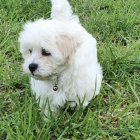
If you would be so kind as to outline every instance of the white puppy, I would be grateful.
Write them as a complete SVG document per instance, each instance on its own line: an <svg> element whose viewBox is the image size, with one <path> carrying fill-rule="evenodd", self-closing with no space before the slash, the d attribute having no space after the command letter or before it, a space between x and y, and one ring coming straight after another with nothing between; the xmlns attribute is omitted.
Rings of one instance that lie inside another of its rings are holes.
<svg viewBox="0 0 140 140"><path fill-rule="evenodd" d="M101 86L102 76L102 70L97 58L96 40L83 28L79 22L78 17L72 14L71 8L67 0L51 0L52 4L52 8L51 19L46 20L40 19L34 22L27 22L24 27L24 30L20 34L19 40L20 44L20 50L22 54L25 61L23 65L24 72L31 76L31 87L37 98L40 97L40 105L41 107L47 98L49 101L50 107L52 111L56 111L59 106L62 107L67 102L69 102L71 107L73 107L81 102L83 103L83 107L86 107L91 99L95 97L99 92ZM47 113L47 107L46 109L46 115Z"/></svg>

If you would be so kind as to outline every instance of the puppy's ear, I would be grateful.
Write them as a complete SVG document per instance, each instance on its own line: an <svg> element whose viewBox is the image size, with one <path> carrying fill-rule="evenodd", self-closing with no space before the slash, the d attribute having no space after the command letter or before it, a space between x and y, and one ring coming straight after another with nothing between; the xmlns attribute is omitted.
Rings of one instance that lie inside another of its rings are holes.
<svg viewBox="0 0 140 140"><path fill-rule="evenodd" d="M56 44L58 48L61 52L65 58L68 58L72 56L75 52L79 45L78 41L72 37L68 35L60 35L57 39Z"/></svg>

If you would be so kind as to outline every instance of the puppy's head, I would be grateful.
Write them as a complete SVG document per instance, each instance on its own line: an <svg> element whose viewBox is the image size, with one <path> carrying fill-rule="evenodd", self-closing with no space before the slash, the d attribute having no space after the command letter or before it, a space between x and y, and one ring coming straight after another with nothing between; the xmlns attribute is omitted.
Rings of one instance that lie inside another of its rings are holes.
<svg viewBox="0 0 140 140"><path fill-rule="evenodd" d="M77 47L77 43L76 42L71 36L66 33L65 34L65 29L63 29L63 27L60 23L58 24L52 22L48 20L39 20L37 21L32 23L32 22L27 23L24 27L24 29L20 34L19 40L20 46L20 52L21 52L24 59L24 61L23 68L24 72L32 76L33 78L41 80L45 80L50 76L60 73L66 69L69 64L70 60L74 53Z"/></svg>

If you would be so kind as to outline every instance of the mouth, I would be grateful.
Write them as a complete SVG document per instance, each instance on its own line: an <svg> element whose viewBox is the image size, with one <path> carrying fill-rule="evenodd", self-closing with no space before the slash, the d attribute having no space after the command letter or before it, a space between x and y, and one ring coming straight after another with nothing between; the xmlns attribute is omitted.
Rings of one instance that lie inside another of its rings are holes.
<svg viewBox="0 0 140 140"><path fill-rule="evenodd" d="M40 75L32 73L31 76L33 78L36 80L44 81L49 79L51 77L49 76L44 76L44 77Z"/></svg>
<svg viewBox="0 0 140 140"><path fill-rule="evenodd" d="M42 76L34 73L31 73L30 76L35 79L38 80L44 79Z"/></svg>
<svg viewBox="0 0 140 140"><path fill-rule="evenodd" d="M43 76L34 72L29 74L31 75L30 76L36 80L38 80L43 81L52 79L53 77L57 75L57 73L51 73L53 74Z"/></svg>

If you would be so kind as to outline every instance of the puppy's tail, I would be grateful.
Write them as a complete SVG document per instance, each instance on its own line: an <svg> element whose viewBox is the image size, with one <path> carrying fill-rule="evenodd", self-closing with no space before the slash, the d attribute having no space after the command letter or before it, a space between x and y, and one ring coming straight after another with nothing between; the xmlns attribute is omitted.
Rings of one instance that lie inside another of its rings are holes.
<svg viewBox="0 0 140 140"><path fill-rule="evenodd" d="M69 3L68 0L51 0L52 5L51 14L51 18L56 20L65 21L72 21L79 22L79 20L78 16L74 15L73 16L73 12Z"/></svg>

